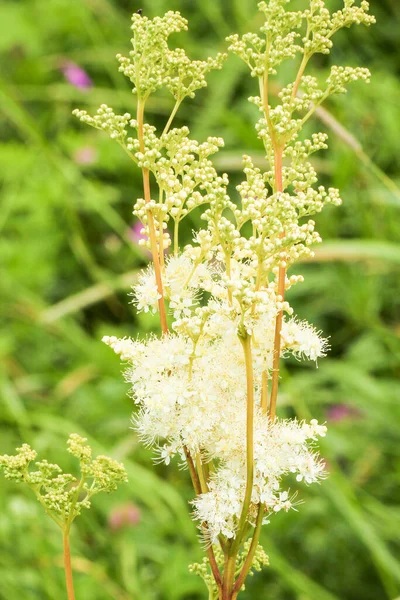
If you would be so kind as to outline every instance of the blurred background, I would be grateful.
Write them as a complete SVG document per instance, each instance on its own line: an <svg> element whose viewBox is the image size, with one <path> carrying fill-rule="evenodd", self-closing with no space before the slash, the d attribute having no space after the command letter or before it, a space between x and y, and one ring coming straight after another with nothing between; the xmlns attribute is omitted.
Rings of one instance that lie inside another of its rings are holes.
<svg viewBox="0 0 400 600"><path fill-rule="evenodd" d="M100 342L102 335L142 335L158 327L155 319L135 314L127 294L137 271L148 259L138 245L139 229L132 216L133 201L142 194L140 176L118 145L97 131L80 124L70 113L76 106L93 112L103 101L119 112L136 112L128 80L118 73L115 54L129 52L130 14L140 8L150 17L176 8L190 20L190 32L172 38L194 58L203 58L225 49L224 36L258 27L256 0L3 0L0 6L0 160L1 164L0 259L1 263L0 344L0 453L10 453L25 440L43 456L67 469L76 468L64 449L69 432L87 435L96 452L106 452L125 463L131 480L116 495L95 498L93 509L78 519L71 535L77 599L92 600L199 600L207 596L201 580L189 574L187 564L201 558L196 529L189 517L190 488L186 472L153 465L150 453L139 445L130 425L132 406L117 357ZM339 209L329 207L316 220L324 241L313 262L298 266L306 281L292 290L290 300L300 318L309 319L328 336L333 350L317 367L289 361L283 371L279 414L328 421L329 434L321 449L331 475L318 489L303 487L298 512L275 515L261 539L272 565L249 581L243 600L393 600L400 597L400 306L400 106L399 55L400 7L397 0L371 2L379 23L371 29L355 28L339 32L331 57L315 57L313 72L324 78L331 63L368 66L374 74L371 85L352 85L349 95L332 98L308 130L329 132L331 148L314 159L323 184L341 188L344 205ZM51 600L65 598L61 534L43 513L30 492L2 479L0 489L0 599ZM201 141L208 135L224 136L227 147L216 156L217 167L229 173L233 189L241 180L241 154L248 153L262 166L263 153L253 127L258 112L246 99L257 93L256 84L238 58L230 57L223 70L209 76L209 87L184 104L175 123L190 125L192 136ZM148 120L161 128L172 109L171 98L161 92L149 101ZM186 239L199 221L186 222ZM340 1L328 0L329 7L339 8Z"/></svg>

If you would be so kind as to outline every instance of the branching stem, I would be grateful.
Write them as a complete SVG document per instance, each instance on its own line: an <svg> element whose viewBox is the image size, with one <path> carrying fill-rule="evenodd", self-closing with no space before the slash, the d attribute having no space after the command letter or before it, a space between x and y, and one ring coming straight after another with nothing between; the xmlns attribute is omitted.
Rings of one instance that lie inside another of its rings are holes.
<svg viewBox="0 0 400 600"><path fill-rule="evenodd" d="M194 463L188 448L185 446L183 446L185 455L187 461L192 482L196 495L202 494L201 484L198 476L196 470ZM219 593L221 592L222 588L222 580L216 560L212 545L213 544L207 545L207 553L210 565L213 575L215 581L217 585ZM203 525L203 530L206 535L207 532L207 526Z"/></svg>
<svg viewBox="0 0 400 600"><path fill-rule="evenodd" d="M176 103L171 114L167 123L163 131L162 135L165 135L169 130L175 117L178 110L182 101L183 100L177 99Z"/></svg>
<svg viewBox="0 0 400 600"><path fill-rule="evenodd" d="M149 233L152 257L154 265L155 274L157 289L160 296L158 303L160 316L161 328L164 335L168 333L168 329L164 296L163 289L160 260L157 242L156 230L153 215L149 208L147 211L147 218ZM144 142L144 109L145 105L143 100L139 100L137 108L138 136L140 147L140 151L143 153L145 149ZM147 206L151 201L150 178L149 169L142 167L144 194L144 198Z"/></svg>
<svg viewBox="0 0 400 600"><path fill-rule="evenodd" d="M256 525L253 536L249 551L239 576L233 588L232 600L236 600L237 596L241 589L250 570L254 557L258 544L260 535L264 512L264 505L262 502L259 506L258 511Z"/></svg>

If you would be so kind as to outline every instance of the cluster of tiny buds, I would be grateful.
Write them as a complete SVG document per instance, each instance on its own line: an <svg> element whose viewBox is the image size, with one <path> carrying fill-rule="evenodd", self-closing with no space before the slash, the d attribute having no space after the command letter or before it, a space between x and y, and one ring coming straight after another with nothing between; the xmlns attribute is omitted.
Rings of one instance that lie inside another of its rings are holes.
<svg viewBox="0 0 400 600"><path fill-rule="evenodd" d="M118 115L114 113L113 109L102 103L95 116L91 116L84 110L75 109L72 114L85 123L109 134L110 138L116 140L121 143L123 143L127 134L126 128L131 118L131 114Z"/></svg>
<svg viewBox="0 0 400 600"><path fill-rule="evenodd" d="M357 67L355 68L347 66L346 67L333 65L327 81L329 93L346 93L346 84L353 81L361 80L369 84L371 75L369 69L361 67Z"/></svg>
<svg viewBox="0 0 400 600"><path fill-rule="evenodd" d="M206 76L212 69L220 69L227 55L218 54L216 58L209 58L204 61L191 61L181 47L171 50L168 46L168 38L172 33L187 30L187 22L179 12L168 11L163 17L156 17L152 20L137 13L133 15L132 20L133 37L131 41L133 48L129 53L129 58L118 54L117 59L120 64L119 70L130 79L134 86L133 90L141 99L145 99L159 88L165 86L180 104L185 97L193 98L196 90L203 88L207 85Z"/></svg>
<svg viewBox="0 0 400 600"><path fill-rule="evenodd" d="M331 15L325 4L324 0L311 0L310 9L303 12L304 16L308 22L310 35L303 39L304 49L304 53L309 56L315 53L319 53L328 54L332 47L332 42L331 38L335 32L342 28L351 26L353 24L363 24L367 26L375 23L375 17L369 14L369 3L363 0L360 6L355 6L355 0L344 0L344 7Z"/></svg>
<svg viewBox="0 0 400 600"><path fill-rule="evenodd" d="M61 468L56 464L52 464L45 460L34 463L35 470L30 470L30 464L36 459L37 453L26 443L16 450L17 454L13 456L6 455L0 456L0 466L3 470L6 478L19 482L23 481L33 490L38 499L56 523L62 528L70 525L74 518L80 514L82 509L90 507L90 498L101 491L110 492L117 488L118 483L127 481L127 476L123 465L106 456L99 456L92 461L92 451L85 438L74 433L69 436L67 444L69 453L78 458L80 465L81 479L77 480L72 474L62 472ZM79 488L82 492L82 497L78 498L76 492ZM91 486L88 485L87 480L91 481Z"/></svg>
<svg viewBox="0 0 400 600"><path fill-rule="evenodd" d="M251 572L250 570L249 575L253 575L255 571L260 572L264 566L269 566L269 557L266 553L262 546L258 543L254 556L252 563ZM250 549L251 540L247 540L243 546L243 552L242 552L244 559L246 558Z"/></svg>

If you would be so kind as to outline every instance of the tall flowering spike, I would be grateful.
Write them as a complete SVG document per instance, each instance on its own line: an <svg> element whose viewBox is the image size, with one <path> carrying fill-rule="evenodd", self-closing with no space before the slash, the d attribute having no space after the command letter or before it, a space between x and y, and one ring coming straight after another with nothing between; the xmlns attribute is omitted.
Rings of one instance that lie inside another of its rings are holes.
<svg viewBox="0 0 400 600"><path fill-rule="evenodd" d="M190 569L203 577L212 598L236 599L250 571L269 563L258 543L261 526L277 513L290 510L299 504L297 485L316 483L325 477L324 464L314 447L327 430L313 418L309 423L277 417L280 361L292 357L317 363L328 351L328 342L316 328L295 316L286 296L291 287L303 281L303 276L287 272L298 260L314 256L312 246L322 241L312 217L329 204L341 205L339 190L319 185L312 154L327 148L327 134L318 132L305 139L301 129L328 96L345 92L349 83L359 80L370 81L367 68L334 65L325 80L307 71L313 54L330 52L336 30L355 24L373 24L367 1L344 0L343 8L332 14L321 0L308 0L306 10L290 11L289 0L270 0L258 4L265 21L258 32L229 36L230 50L248 65L251 77L259 81L250 100L261 114L255 128L266 155L264 170L255 166L251 156L243 156L243 178L233 199L227 192L228 177L217 172L210 159L223 145L223 139L209 136L203 144L191 139L188 127L172 128L172 121L182 100L204 86L208 70L221 67L224 55L204 61L190 61L183 50L168 48L169 35L187 29L187 22L176 12L151 20L137 13L133 18L133 49L127 58L119 56L120 69L131 81L138 98L138 119L116 114L104 104L93 118L83 111L75 111L81 120L106 132L121 145L144 174L144 195L135 202L134 211L149 238L155 263L141 272L133 286L132 297L138 311L160 314L164 336L133 339L108 336L102 338L126 364L126 376L136 408L132 424L143 443L154 448L154 460L169 465L174 458L186 463L195 489L194 514L206 546L207 559ZM164 130L159 132L142 118L146 97L161 87L169 89L176 102ZM71 441L71 449L101 488L112 485L113 467L103 458L92 461L84 443L77 439ZM192 210L201 208L204 226L194 233L192 243L182 248L179 243L180 223ZM281 87L278 96L272 100L270 81L279 73L282 62L293 60L297 74L293 81ZM168 302L169 332L159 305ZM172 244L174 250L166 258L163 251ZM29 459L29 453L23 452L23 462Z"/></svg>

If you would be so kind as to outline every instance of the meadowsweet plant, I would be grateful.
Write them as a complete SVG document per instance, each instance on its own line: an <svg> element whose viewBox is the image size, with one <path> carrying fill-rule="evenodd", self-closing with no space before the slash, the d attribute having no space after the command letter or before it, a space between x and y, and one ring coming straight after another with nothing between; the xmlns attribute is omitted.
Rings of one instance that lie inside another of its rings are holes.
<svg viewBox="0 0 400 600"><path fill-rule="evenodd" d="M105 492L109 493L116 490L119 483L127 481L127 475L123 465L106 456L98 456L92 459L92 451L86 440L77 434L71 434L67 442L68 451L79 460L80 474L79 479L71 474L63 472L59 465L50 463L46 460L36 461L37 453L26 443L16 449L16 455L0 455L0 467L4 472L5 478L20 483L26 483L31 489L49 517L54 521L61 530L63 535L64 563L68 600L75 600L70 553L70 530L73 522L81 513L83 509L89 509L91 505L91 498L100 492Z"/></svg>
<svg viewBox="0 0 400 600"><path fill-rule="evenodd" d="M156 460L169 464L174 458L186 464L194 486L193 515L201 532L207 555L202 564L191 566L191 570L204 578L211 600L235 600L242 589L248 574L269 562L259 543L260 530L276 512L289 510L296 505L296 482L314 483L324 478L324 464L315 449L318 438L326 435L326 427L311 419L310 423L276 417L280 361L293 355L300 360L316 361L324 356L329 344L313 326L295 316L286 296L292 286L302 281L301 275L287 273L295 262L312 256L311 246L321 240L311 217L329 204L340 205L339 191L319 185L309 156L327 147L327 134L315 133L307 140L302 129L321 103L333 94L344 93L350 81L370 80L367 68L334 65L324 82L307 71L313 55L330 53L334 33L353 24L373 24L367 1L344 0L342 9L332 14L323 0L307 0L303 11L289 11L290 0L272 0L257 4L264 18L260 31L228 37L229 51L247 63L254 82L254 95L249 99L260 113L255 127L266 154L264 171L255 167L250 156L243 156L244 177L234 198L227 192L228 176L217 172L210 157L223 146L223 139L211 137L201 142L191 139L188 127L173 128L174 118L184 98L192 98L205 84L208 71L222 67L226 54L203 61L189 59L183 49L171 47L169 36L187 28L187 21L176 11L151 20L140 11L132 16L132 49L127 57L118 55L121 72L131 80L137 98L135 119L129 114L118 115L104 104L93 117L82 110L73 111L84 122L104 131L121 146L143 173L143 197L137 200L133 211L143 224L144 243L151 251L153 260L133 287L133 301L139 311L159 313L162 335L139 339L107 337L103 339L128 365L126 374L136 406L133 423L143 442L154 448ZM163 86L173 97L171 116L161 132L144 120L147 99ZM192 244L180 247L180 223L191 211L203 205L204 227L194 233ZM289 83L279 78L281 64L291 60L293 78ZM277 98L271 95L271 80L277 78L273 86L281 88Z"/></svg>

